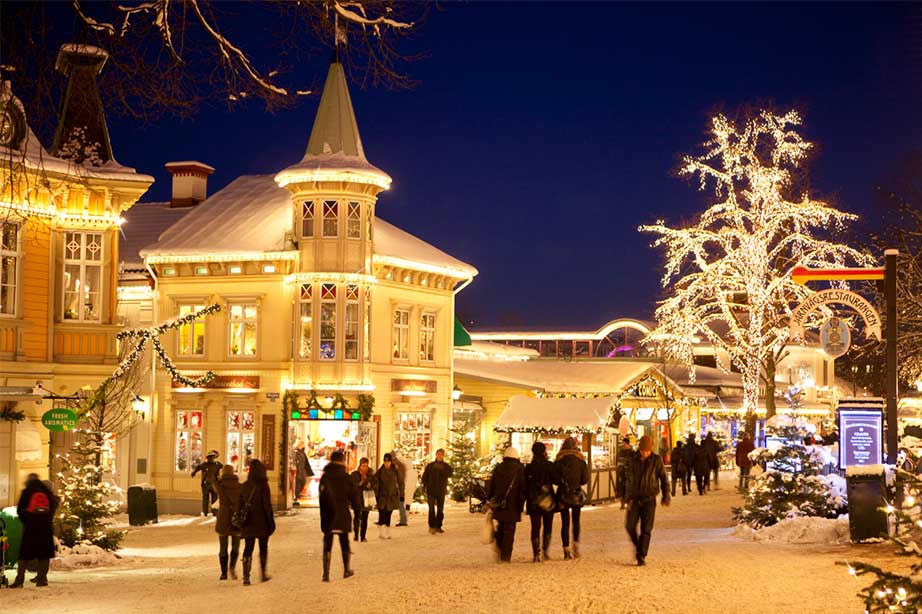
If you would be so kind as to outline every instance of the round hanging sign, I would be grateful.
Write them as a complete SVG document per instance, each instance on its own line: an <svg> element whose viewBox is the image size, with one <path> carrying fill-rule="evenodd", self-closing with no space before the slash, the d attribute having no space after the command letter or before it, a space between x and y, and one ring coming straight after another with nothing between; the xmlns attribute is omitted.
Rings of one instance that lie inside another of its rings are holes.
<svg viewBox="0 0 922 614"><path fill-rule="evenodd" d="M76 427L77 421L76 413L72 410L67 408L54 408L42 414L41 423L50 431L58 432L71 431Z"/></svg>
<svg viewBox="0 0 922 614"><path fill-rule="evenodd" d="M837 358L847 353L850 346L851 338L851 334L846 324L840 318L833 316L824 323L820 329L820 339L822 348L827 355L832 358Z"/></svg>

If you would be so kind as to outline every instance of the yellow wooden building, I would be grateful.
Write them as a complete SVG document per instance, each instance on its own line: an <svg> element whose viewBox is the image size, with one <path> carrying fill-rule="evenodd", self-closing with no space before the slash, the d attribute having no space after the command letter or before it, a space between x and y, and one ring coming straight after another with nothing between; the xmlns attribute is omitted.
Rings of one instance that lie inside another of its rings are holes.
<svg viewBox="0 0 922 614"><path fill-rule="evenodd" d="M94 387L111 374L117 362L116 334L120 329L117 313L118 232L123 213L148 189L154 178L118 164L113 155L95 77L109 58L104 50L84 45L64 45L58 53L56 68L69 79L54 142L46 151L29 126L23 107L6 82L0 85L0 313L0 506L12 504L26 473L34 471L47 478L51 455L49 432L40 424L41 415L53 406L46 392L69 396L85 386ZM24 412L23 421L3 419Z"/></svg>

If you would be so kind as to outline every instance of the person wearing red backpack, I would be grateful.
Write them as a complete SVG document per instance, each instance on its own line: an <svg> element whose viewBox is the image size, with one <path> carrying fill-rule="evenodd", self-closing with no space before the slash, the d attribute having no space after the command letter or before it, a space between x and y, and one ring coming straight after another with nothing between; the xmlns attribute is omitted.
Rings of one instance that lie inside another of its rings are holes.
<svg viewBox="0 0 922 614"><path fill-rule="evenodd" d="M17 514L23 526L23 534L19 552L17 576L10 588L23 588L28 561L36 561L37 574L35 585L41 587L47 586L47 577L50 561L54 557L53 528L53 519L58 506L58 500L48 487L40 481L39 476L33 473L28 476L17 506Z"/></svg>

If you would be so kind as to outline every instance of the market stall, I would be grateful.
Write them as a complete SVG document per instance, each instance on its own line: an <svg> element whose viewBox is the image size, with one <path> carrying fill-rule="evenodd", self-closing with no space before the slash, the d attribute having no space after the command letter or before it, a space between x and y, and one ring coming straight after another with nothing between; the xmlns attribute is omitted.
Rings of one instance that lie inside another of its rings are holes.
<svg viewBox="0 0 922 614"><path fill-rule="evenodd" d="M517 395L510 398L505 408L495 423L494 430L500 433L508 433L512 444L518 449L523 462L529 461L532 442L541 441L547 445L549 457L553 460L565 437L573 436L582 442L582 448L590 467L590 482L587 489L590 504L613 500L616 496L615 483L615 438L619 401L615 396L576 398L545 398L526 395Z"/></svg>

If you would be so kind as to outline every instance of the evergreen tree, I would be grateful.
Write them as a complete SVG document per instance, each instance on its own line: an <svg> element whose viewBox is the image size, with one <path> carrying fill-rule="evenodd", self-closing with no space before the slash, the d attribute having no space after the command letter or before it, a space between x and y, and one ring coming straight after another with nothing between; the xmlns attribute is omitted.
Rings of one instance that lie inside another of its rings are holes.
<svg viewBox="0 0 922 614"><path fill-rule="evenodd" d="M451 429L448 445L448 462L452 465L453 473L449 481L450 498L456 501L464 501L467 497L471 479L479 467L479 463L475 453L476 442L472 435L477 427L478 423L472 416L462 420L454 421Z"/></svg>
<svg viewBox="0 0 922 614"><path fill-rule="evenodd" d="M90 436L78 443L71 451L78 459L72 459L70 455L62 457L63 471L59 473L61 502L59 510L61 529L61 540L63 544L72 547L77 544L88 543L98 546L106 550L116 550L126 532L108 529L107 520L119 512L120 504L115 495L115 489L111 484L103 479L103 467L91 460L99 450L91 443L94 437Z"/></svg>

